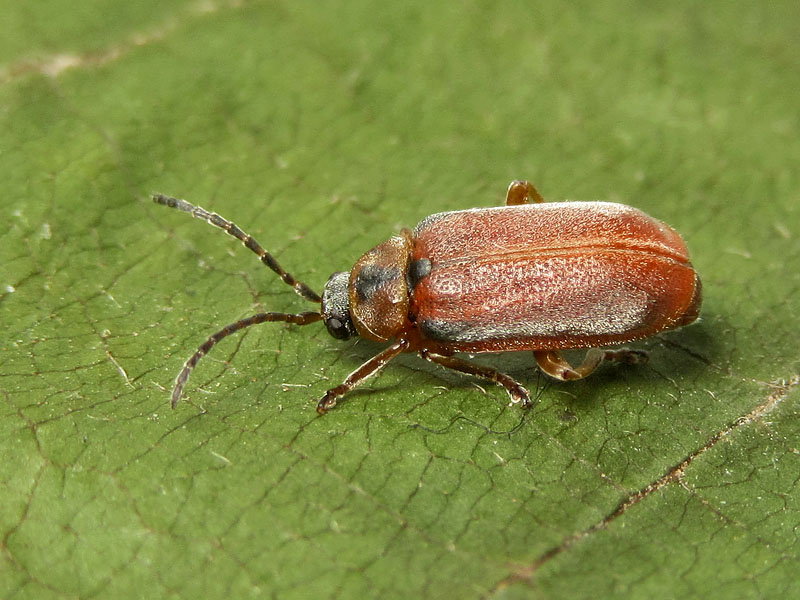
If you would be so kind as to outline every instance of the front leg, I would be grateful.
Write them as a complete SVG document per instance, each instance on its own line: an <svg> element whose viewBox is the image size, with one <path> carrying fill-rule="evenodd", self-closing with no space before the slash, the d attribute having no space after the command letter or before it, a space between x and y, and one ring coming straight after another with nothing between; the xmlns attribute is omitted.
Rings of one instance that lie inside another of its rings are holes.
<svg viewBox="0 0 800 600"><path fill-rule="evenodd" d="M367 361L349 375L343 383L327 391L323 398L319 400L317 407L317 411L320 415L324 415L337 404L337 400L344 395L370 377L380 372L386 364L407 348L409 344L407 340L401 339L396 342L378 354Z"/></svg>

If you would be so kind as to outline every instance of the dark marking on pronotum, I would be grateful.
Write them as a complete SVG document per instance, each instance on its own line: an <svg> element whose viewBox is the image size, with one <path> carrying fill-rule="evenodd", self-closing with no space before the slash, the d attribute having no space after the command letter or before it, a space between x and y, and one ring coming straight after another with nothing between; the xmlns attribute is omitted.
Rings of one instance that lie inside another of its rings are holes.
<svg viewBox="0 0 800 600"><path fill-rule="evenodd" d="M401 273L397 267L385 267L378 265L368 265L363 267L357 275L353 284L357 295L360 301L369 301L381 287L387 283L397 279Z"/></svg>

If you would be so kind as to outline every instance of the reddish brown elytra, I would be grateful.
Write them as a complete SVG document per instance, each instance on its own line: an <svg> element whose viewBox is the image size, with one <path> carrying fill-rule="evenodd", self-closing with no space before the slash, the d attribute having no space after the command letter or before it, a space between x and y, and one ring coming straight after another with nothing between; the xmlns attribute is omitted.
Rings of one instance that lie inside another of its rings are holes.
<svg viewBox="0 0 800 600"><path fill-rule="evenodd" d="M425 218L413 231L406 229L364 254L349 272L333 273L320 296L283 269L263 247L233 223L179 199L154 194L154 201L189 213L234 235L303 298L321 306L318 311L295 314L259 313L231 324L211 336L186 362L175 383L171 403L175 407L194 365L221 339L251 325L275 320L303 325L323 320L330 334L339 340L357 336L391 344L350 374L343 383L331 389L316 403L320 415L334 407L339 398L376 373L401 352L416 352L425 360L502 385L514 403L531 406L530 393L514 379L492 368L468 362L454 354L531 350L541 370L555 379L572 380L588 376L602 361L641 362L647 359L645 352L627 349L603 350L598 347L633 341L691 323L697 318L701 302L701 283L690 262L684 241L672 228L634 208L607 202L546 203L527 180L510 183L505 206L439 213ZM559 350L589 348L582 364L573 368L561 355Z"/></svg>

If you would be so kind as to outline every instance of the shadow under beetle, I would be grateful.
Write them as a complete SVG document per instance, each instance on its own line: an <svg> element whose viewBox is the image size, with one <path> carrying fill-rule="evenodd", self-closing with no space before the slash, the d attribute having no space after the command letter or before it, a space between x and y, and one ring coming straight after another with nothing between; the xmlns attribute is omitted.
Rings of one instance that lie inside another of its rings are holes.
<svg viewBox="0 0 800 600"><path fill-rule="evenodd" d="M255 324L276 321L305 325L322 320L333 337L344 340L356 336L391 344L357 369L319 399L316 412L323 414L336 405L338 399L376 373L401 352L416 352L425 360L502 385L514 403L531 406L530 393L513 378L494 369L459 358L455 354L530 350L542 371L560 381L585 378L604 361L644 362L647 353L628 349L604 350L597 347L633 341L691 323L697 318L701 303L701 285L680 235L669 226L627 205L604 202L546 203L528 181L513 181L508 188L505 206L438 213L423 219L413 231L406 229L365 253L350 271L332 274L321 296L286 272L269 252L234 223L182 200L156 193L153 201L192 214L236 237L303 298L321 306L318 311L291 314L270 312L257 314L228 325L207 339L186 362L175 382L171 405L176 407L192 369L213 346L228 335ZM562 349L589 348L581 365L574 367L559 353Z"/></svg>

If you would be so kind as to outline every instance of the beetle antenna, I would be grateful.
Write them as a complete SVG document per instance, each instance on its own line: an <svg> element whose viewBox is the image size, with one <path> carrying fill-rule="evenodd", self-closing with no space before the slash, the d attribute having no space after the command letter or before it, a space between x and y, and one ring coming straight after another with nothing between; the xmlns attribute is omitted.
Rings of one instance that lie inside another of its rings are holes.
<svg viewBox="0 0 800 600"><path fill-rule="evenodd" d="M283 282L293 287L296 293L305 299L317 303L321 303L321 297L304 283L299 281L283 269L273 256L268 252L251 236L243 231L234 223L225 219L216 213L209 212L201 207L190 204L184 200L155 193L152 197L154 202L189 213L194 217L205 220L210 224L225 230L228 234L241 241L243 245L256 254L262 263L279 275Z"/></svg>
<svg viewBox="0 0 800 600"><path fill-rule="evenodd" d="M286 322L298 325L306 325L321 320L322 314L315 312L307 312L296 314L292 314L269 312L271 313L258 313L230 324L209 337L185 363L183 368L177 377L171 398L172 409L176 407L181 397L183 389L191 373L201 358L211 350L219 341L232 334L250 326L266 322L273 322L277 321Z"/></svg>

